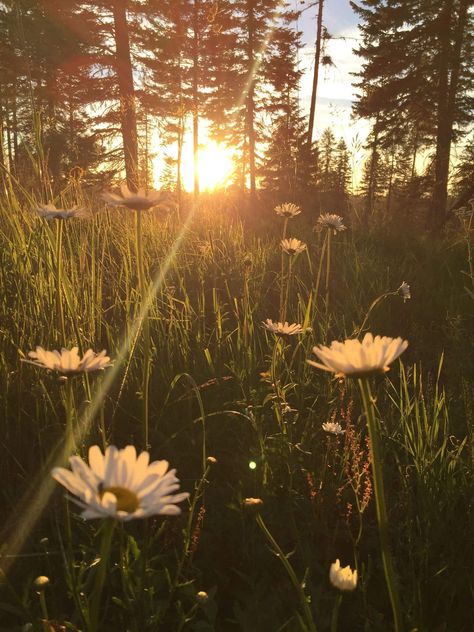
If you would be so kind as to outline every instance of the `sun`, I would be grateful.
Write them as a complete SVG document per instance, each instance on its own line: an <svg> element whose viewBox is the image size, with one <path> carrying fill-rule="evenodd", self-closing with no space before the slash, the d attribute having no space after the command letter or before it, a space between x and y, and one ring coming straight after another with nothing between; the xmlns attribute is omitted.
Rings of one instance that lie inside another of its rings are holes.
<svg viewBox="0 0 474 632"><path fill-rule="evenodd" d="M199 191L212 191L225 188L230 185L235 174L238 158L237 151L209 138L209 130L203 125L200 135L200 140L198 157ZM159 188L166 170L165 161L167 157L176 162L178 153L176 143L171 144L164 148L158 130L154 130L151 143L153 151L152 157L154 186ZM188 130L184 137L181 162L181 171L182 187L185 191L192 192L194 188L194 162L192 133ZM173 165L170 174L173 180L176 176L176 165Z"/></svg>
<svg viewBox="0 0 474 632"><path fill-rule="evenodd" d="M233 152L222 144L210 140L200 146L198 157L198 169L200 190L214 190L226 187L230 182L235 169ZM192 148L191 151L184 152L182 165L183 181L184 188L188 191L192 191L194 186L194 165Z"/></svg>

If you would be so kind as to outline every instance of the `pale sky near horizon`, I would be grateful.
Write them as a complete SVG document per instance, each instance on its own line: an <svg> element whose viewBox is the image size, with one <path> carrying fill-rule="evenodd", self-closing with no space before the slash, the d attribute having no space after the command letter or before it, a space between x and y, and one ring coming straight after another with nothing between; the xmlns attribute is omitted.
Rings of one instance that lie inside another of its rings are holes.
<svg viewBox="0 0 474 632"><path fill-rule="evenodd" d="M367 121L352 121L351 116L352 104L355 98L355 88L351 85L355 78L350 74L360 69L362 60L352 51L357 45L360 34L358 28L358 17L353 11L348 0L325 0L323 14L323 24L333 38L327 42L325 53L330 56L334 65L329 67L321 67L319 77L314 136L317 139L326 127L331 127L337 138L342 136L350 148L359 142L363 143L370 127ZM298 25L303 34L302 39L304 46L300 54L300 67L304 72L301 82L300 95L301 105L304 111L308 111L311 93L314 62L314 47L316 31L317 6L313 6L303 12ZM299 0L294 0L295 6L299 5Z"/></svg>

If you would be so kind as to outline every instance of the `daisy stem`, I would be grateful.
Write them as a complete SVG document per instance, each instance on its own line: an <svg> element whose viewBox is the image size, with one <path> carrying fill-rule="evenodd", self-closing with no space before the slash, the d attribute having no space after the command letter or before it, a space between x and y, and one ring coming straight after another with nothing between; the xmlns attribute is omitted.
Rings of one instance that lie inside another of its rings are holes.
<svg viewBox="0 0 474 632"><path fill-rule="evenodd" d="M335 601L332 613L331 624L331 632L337 632L338 622L339 611L342 600L342 595L338 594Z"/></svg>
<svg viewBox="0 0 474 632"><path fill-rule="evenodd" d="M323 243L320 256L317 275L314 296L315 296L314 303L316 307L317 301L319 293L320 284L321 280L323 263L327 245L327 232L326 234Z"/></svg>
<svg viewBox="0 0 474 632"><path fill-rule="evenodd" d="M89 623L89 632L97 632L99 628L99 621L101 600L104 582L105 578L110 554L110 550L115 526L115 520L111 519L106 519L102 526L102 536L100 548L100 560L97 568L93 590L90 600Z"/></svg>
<svg viewBox="0 0 474 632"><path fill-rule="evenodd" d="M271 380L273 385L276 385L278 381L279 358L281 345L283 346L282 337L275 335L275 341L273 349L270 370L270 374Z"/></svg>
<svg viewBox="0 0 474 632"><path fill-rule="evenodd" d="M326 303L326 310L328 310L329 304L329 283L330 271L331 249L331 229L327 229L327 242L326 265L326 277L325 281Z"/></svg>
<svg viewBox="0 0 474 632"><path fill-rule="evenodd" d="M293 255L289 255L288 273L286 287L286 291L281 320L281 322L285 322L287 315L288 304L289 296L290 284L291 286L292 271Z"/></svg>
<svg viewBox="0 0 474 632"><path fill-rule="evenodd" d="M75 442L73 422L74 412L74 407L73 386L71 377L66 379L65 388L66 391L65 396L66 428L66 449L68 457L75 449Z"/></svg>
<svg viewBox="0 0 474 632"><path fill-rule="evenodd" d="M144 444L145 451L149 449L149 392L150 370L150 332L148 312L146 281L145 276L143 253L142 213L136 210L136 251L138 274L140 297L140 315L143 320L143 345L144 349L142 383L142 416L143 422Z"/></svg>
<svg viewBox="0 0 474 632"><path fill-rule="evenodd" d="M59 324L61 328L61 332L64 346L66 343L66 336L63 304L62 297L62 252L63 230L63 221L57 219L56 224L56 250L55 254L56 264L56 290L57 312Z"/></svg>
<svg viewBox="0 0 474 632"><path fill-rule="evenodd" d="M379 438L379 434L375 417L374 402L370 387L369 380L363 378L358 380L363 402L369 434L375 497L376 509L382 558L386 582L392 608L395 628L395 632L401 632L403 628L397 578L389 544L388 520L383 483L381 448Z"/></svg>
<svg viewBox="0 0 474 632"><path fill-rule="evenodd" d="M46 621L43 625L43 629L46 630L49 628L47 621L49 620L49 616L46 603L45 592L46 591L42 590L38 592L39 596L39 599L41 611L43 618Z"/></svg>
<svg viewBox="0 0 474 632"><path fill-rule="evenodd" d="M282 248L281 255L281 266L280 289L280 321L283 321L283 311L284 289L284 263L285 253ZM285 217L284 221L282 239L283 241L286 237L288 221L288 217Z"/></svg>
<svg viewBox="0 0 474 632"><path fill-rule="evenodd" d="M282 563L299 597L306 622L306 630L309 632L316 632L317 630L312 614L310 606L302 584L298 579L294 570L288 559L272 535L259 512L256 516L256 521L262 532L270 544L274 552Z"/></svg>

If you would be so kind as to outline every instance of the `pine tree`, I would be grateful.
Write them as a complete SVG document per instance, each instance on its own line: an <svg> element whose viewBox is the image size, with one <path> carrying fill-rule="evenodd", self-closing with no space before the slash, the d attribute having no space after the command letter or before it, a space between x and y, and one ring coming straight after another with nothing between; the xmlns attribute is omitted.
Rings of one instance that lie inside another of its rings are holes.
<svg viewBox="0 0 474 632"><path fill-rule="evenodd" d="M350 3L362 19L363 41L356 52L366 60L357 85L362 94L354 109L359 116L377 119L377 142L382 148L407 136L416 134L419 144L417 151L423 146L435 146L435 175L431 207L431 225L438 226L442 223L446 207L450 149L452 141L461 135L472 110L473 100L470 94L473 84L472 63L472 14L468 10L469 0L363 0L360 4Z"/></svg>

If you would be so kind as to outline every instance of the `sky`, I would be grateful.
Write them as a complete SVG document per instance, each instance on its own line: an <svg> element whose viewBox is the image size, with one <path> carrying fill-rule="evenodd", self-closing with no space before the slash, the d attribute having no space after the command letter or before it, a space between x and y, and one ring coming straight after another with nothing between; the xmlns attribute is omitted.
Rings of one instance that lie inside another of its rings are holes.
<svg viewBox="0 0 474 632"><path fill-rule="evenodd" d="M355 90L351 84L354 79L351 74L360 70L362 60L354 54L353 50L357 45L360 35L358 29L358 17L353 11L348 0L326 0L324 4L323 23L332 37L324 53L331 56L334 66L328 67L321 67L319 79L315 121L315 137L317 138L326 127L330 126L337 137L343 137L350 149L364 141L370 128L367 121L351 121L351 106L355 96ZM311 94L314 62L314 48L316 29L317 6L304 10L298 25L303 34L302 39L304 45L300 55L300 66L304 73L301 82L300 95L301 107L308 112ZM293 0L297 7L300 0Z"/></svg>

